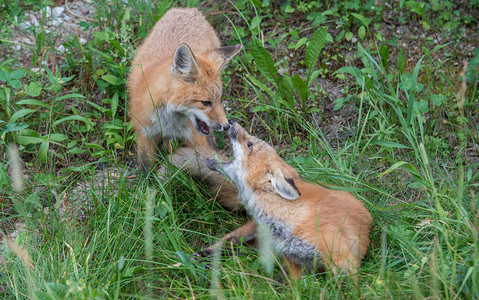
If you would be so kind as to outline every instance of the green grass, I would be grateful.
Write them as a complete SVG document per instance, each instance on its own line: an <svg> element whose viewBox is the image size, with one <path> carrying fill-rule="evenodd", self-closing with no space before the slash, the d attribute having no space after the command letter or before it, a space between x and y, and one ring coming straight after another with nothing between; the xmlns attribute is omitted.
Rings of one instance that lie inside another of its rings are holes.
<svg viewBox="0 0 479 300"><path fill-rule="evenodd" d="M479 219L478 82L479 46L476 32L479 7L478 1L402 1L386 6L375 6L374 1L289 1L280 5L269 1L237 1L231 4L198 3L228 45L242 42L244 50L224 72L224 100L228 115L271 144L307 180L329 185L333 189L351 191L366 204L374 218L369 252L363 260L359 287L326 273L306 275L300 280L289 280L277 260L272 273L257 251L239 247L236 255L214 259L210 264L191 260L191 254L210 245L248 220L243 213L230 213L219 206L204 184L174 169L167 181L153 174L148 181L138 176L134 158L135 141L126 112L126 77L134 51L158 18L171 6L197 6L198 2L164 1L151 6L147 1L126 8L123 1L94 1L92 21L81 21L78 33L67 37L63 54L56 50L57 33L47 31L42 19L39 26L20 30L24 11L42 9L49 1L0 2L0 199L3 264L0 261L0 294L1 298L41 299L209 298L298 299L309 298L340 299L401 298L468 299L479 298ZM15 155L7 155L9 145L18 145L24 180L23 186L15 177ZM35 42L16 48L17 35L34 37ZM470 64L462 76L464 60ZM226 142L218 135L220 147ZM14 230L22 223L24 230Z"/></svg>

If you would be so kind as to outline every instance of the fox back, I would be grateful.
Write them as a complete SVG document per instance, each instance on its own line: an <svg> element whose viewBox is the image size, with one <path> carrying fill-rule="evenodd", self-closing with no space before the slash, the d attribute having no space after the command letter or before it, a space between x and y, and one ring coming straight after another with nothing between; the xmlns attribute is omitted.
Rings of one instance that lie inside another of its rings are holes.
<svg viewBox="0 0 479 300"><path fill-rule="evenodd" d="M272 147L260 139L250 135L236 123L232 122L227 134L232 142L234 156L231 162L222 162L212 159L206 159L206 166L229 177L237 186L246 209L254 218L257 223L269 225L276 250L284 256L293 276L298 277L302 268L311 269L316 261L326 264L337 274L342 271L348 274L355 273L360 264L360 260L366 253L369 242L369 232L372 220L370 213L351 193L329 190L316 184L303 181L295 170L280 158Z"/></svg>

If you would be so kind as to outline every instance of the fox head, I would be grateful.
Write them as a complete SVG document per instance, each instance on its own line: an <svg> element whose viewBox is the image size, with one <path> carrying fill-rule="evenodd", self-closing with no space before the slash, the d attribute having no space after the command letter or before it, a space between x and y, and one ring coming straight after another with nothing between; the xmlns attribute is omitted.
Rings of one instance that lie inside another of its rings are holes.
<svg viewBox="0 0 479 300"><path fill-rule="evenodd" d="M263 192L271 194L275 194L287 200L295 200L300 196L300 192L296 186L294 180L299 178L298 173L290 166L283 161L276 152L274 148L259 138L250 135L240 126L234 120L230 120L230 126L227 132L233 148L233 160L228 162L221 162L211 158L206 160L206 166L211 169L219 172L230 178L238 187L243 195L250 193Z"/></svg>
<svg viewBox="0 0 479 300"><path fill-rule="evenodd" d="M187 44L181 44L177 48L174 54L170 72L173 78L172 99L180 99L180 103L174 103L181 107L198 132L203 135L208 135L211 128L216 131L221 131L229 128L229 124L222 106L221 101L222 90L221 71L225 68L227 64L240 50L242 46L240 45L221 47L203 54L199 54L195 56Z"/></svg>

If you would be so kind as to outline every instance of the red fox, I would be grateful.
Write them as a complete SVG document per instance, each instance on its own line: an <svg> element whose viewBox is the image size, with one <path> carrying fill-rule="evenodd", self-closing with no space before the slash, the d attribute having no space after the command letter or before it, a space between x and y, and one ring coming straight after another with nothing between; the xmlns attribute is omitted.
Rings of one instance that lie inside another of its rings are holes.
<svg viewBox="0 0 479 300"><path fill-rule="evenodd" d="M198 145L210 150L214 150L213 130L220 131L229 126L221 101L222 90L221 71L227 64L241 49L241 45L220 47L220 42L212 27L205 19L201 12L194 8L173 8L166 12L162 18L158 21L136 53L128 80L130 98L129 103L129 112L137 137L137 149L139 160L143 167L149 167L154 160L157 150L169 138L180 138L190 147Z"/></svg>
<svg viewBox="0 0 479 300"><path fill-rule="evenodd" d="M205 162L206 166L229 177L237 186L245 208L258 224L263 223L269 227L275 249L282 255L290 276L296 278L300 276L302 269L312 270L315 260L330 267L334 274L343 273L350 275L355 274L360 266L360 261L367 251L372 218L369 212L360 201L348 192L329 190L316 184L303 181L295 170L281 159L272 147L260 139L250 135L232 119L227 133L232 144L234 157L232 161L224 162L209 158ZM246 231L241 233L251 237L255 233ZM250 226L249 230L256 230L255 226ZM238 240L237 234L233 240ZM224 239L229 240L227 235Z"/></svg>

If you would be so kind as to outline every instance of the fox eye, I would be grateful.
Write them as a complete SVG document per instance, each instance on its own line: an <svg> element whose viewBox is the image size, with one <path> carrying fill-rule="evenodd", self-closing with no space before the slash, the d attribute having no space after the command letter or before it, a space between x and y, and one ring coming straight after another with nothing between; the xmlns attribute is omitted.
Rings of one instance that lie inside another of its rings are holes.
<svg viewBox="0 0 479 300"><path fill-rule="evenodd" d="M211 106L212 104L212 102L210 101L202 101L202 104L205 106Z"/></svg>
<svg viewBox="0 0 479 300"><path fill-rule="evenodd" d="M247 145L250 150L253 150L253 143L250 141L248 141Z"/></svg>

